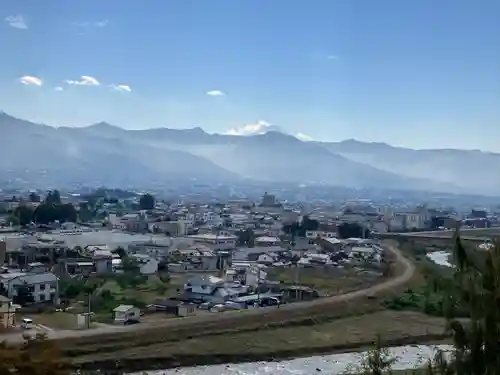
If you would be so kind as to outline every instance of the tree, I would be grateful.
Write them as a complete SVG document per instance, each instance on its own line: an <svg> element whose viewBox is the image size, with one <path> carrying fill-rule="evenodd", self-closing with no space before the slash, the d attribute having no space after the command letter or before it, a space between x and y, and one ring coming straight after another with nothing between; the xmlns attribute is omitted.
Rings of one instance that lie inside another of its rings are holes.
<svg viewBox="0 0 500 375"><path fill-rule="evenodd" d="M40 202L41 199L39 195L35 192L31 192L29 196L30 203L31 202Z"/></svg>
<svg viewBox="0 0 500 375"><path fill-rule="evenodd" d="M249 247L253 247L254 245L255 235L253 230L251 229L247 229L245 230L240 230L237 234L238 237L237 242L240 245L245 245Z"/></svg>
<svg viewBox="0 0 500 375"><path fill-rule="evenodd" d="M140 197L139 205L141 210L150 210L154 209L155 205L155 199L151 194L147 193Z"/></svg>
<svg viewBox="0 0 500 375"><path fill-rule="evenodd" d="M127 257L127 253L125 249L123 247L119 246L113 250L112 249L112 253L117 254L121 258L119 259L123 259Z"/></svg>
<svg viewBox="0 0 500 375"><path fill-rule="evenodd" d="M34 217L34 221L38 224L47 224L55 222L56 220L60 222L76 222L78 214L75 208L71 203L63 204L53 204L45 202L36 207L33 217Z"/></svg>
<svg viewBox="0 0 500 375"><path fill-rule="evenodd" d="M29 207L24 205L19 205L14 211L13 215L18 218L19 225L24 226L28 225L29 224L33 221L33 213L34 213L33 209Z"/></svg>
<svg viewBox="0 0 500 375"><path fill-rule="evenodd" d="M361 225L357 223L341 223L337 228L337 232L340 238L344 239L349 238L361 238L366 237L368 230L367 232L366 228Z"/></svg>
<svg viewBox="0 0 500 375"><path fill-rule="evenodd" d="M319 221L314 219L310 219L308 215L304 215L303 218L301 227L306 231L314 231L319 229Z"/></svg>
<svg viewBox="0 0 500 375"><path fill-rule="evenodd" d="M45 199L45 203L59 205L57 204L61 204L60 192L57 190L52 190L54 191L49 191Z"/></svg>

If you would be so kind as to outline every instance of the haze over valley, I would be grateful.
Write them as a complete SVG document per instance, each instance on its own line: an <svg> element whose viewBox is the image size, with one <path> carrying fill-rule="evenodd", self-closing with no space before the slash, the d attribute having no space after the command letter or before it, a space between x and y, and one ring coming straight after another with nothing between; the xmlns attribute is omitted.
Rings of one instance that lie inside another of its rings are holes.
<svg viewBox="0 0 500 375"><path fill-rule="evenodd" d="M131 185L193 180L202 183L228 183L248 180L250 181L307 184L322 184L355 188L367 188L417 190L495 195L500 189L500 175L490 172L500 167L500 154L478 151L444 149L428 150L416 150L391 146L383 143L369 143L352 140L337 142L318 142L304 141L273 128L261 134L246 136L210 134L198 127L184 130L163 128L128 130L103 122L85 127L53 127L34 123L2 113L0 117L0 132L6 157L0 161L0 173L8 180L19 179L42 184L68 184L95 180L109 186Z"/></svg>

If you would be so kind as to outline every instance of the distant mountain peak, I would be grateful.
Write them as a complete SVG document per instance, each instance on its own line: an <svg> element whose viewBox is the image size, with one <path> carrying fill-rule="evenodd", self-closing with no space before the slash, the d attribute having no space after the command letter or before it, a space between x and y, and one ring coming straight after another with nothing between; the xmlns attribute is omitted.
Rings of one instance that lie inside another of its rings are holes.
<svg viewBox="0 0 500 375"><path fill-rule="evenodd" d="M100 122L86 126L85 128L96 129L116 129L125 130L115 125L109 124L108 122L102 121Z"/></svg>

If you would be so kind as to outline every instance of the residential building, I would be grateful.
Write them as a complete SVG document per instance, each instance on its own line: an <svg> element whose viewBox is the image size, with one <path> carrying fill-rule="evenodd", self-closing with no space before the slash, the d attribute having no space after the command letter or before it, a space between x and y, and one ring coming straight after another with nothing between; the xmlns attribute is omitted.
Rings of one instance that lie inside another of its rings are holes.
<svg viewBox="0 0 500 375"><path fill-rule="evenodd" d="M209 271L217 271L219 268L219 260L220 256L217 255L206 246L202 245L197 245L184 249L179 249L172 253L169 259L168 269L172 272Z"/></svg>
<svg viewBox="0 0 500 375"><path fill-rule="evenodd" d="M237 236L231 235L214 234L210 233L195 235L186 236L196 242L204 244L210 246L214 250L230 250L235 248L237 239Z"/></svg>
<svg viewBox="0 0 500 375"><path fill-rule="evenodd" d="M140 321L140 309L132 305L120 305L113 310L114 316L114 324L126 324L131 321Z"/></svg>
<svg viewBox="0 0 500 375"><path fill-rule="evenodd" d="M148 224L148 230L153 233L161 233L176 237L181 236L186 236L189 232L191 225L190 223L184 220L178 220L174 221L169 221L153 222Z"/></svg>
<svg viewBox="0 0 500 375"><path fill-rule="evenodd" d="M337 234L336 232L322 231L317 231L319 230L315 231L306 231L306 238L313 239L320 237L318 238L336 238Z"/></svg>
<svg viewBox="0 0 500 375"><path fill-rule="evenodd" d="M11 299L16 304L23 304L49 302L56 304L59 302L58 277L51 272L37 273L13 272L5 272L0 275L0 284L1 294Z"/></svg>
<svg viewBox="0 0 500 375"><path fill-rule="evenodd" d="M266 191L262 197L261 206L266 207L272 207L276 205L277 204L276 197L275 195L268 194Z"/></svg>
<svg viewBox="0 0 500 375"><path fill-rule="evenodd" d="M277 237L265 236L261 236L254 239L254 242L256 246L278 246L281 244L281 240Z"/></svg>
<svg viewBox="0 0 500 375"><path fill-rule="evenodd" d="M244 293L248 290L248 286L243 286L239 283L226 283L225 280L214 276L204 275L198 275L188 280L184 287L184 293L182 297L183 300L188 300L209 301L217 303L223 302L240 295Z"/></svg>

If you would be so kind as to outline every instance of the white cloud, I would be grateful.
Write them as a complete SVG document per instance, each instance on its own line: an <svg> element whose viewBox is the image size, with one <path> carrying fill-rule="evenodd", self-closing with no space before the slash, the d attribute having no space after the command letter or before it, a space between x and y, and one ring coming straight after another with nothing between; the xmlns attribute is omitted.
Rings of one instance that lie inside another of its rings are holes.
<svg viewBox="0 0 500 375"><path fill-rule="evenodd" d="M39 78L34 76L30 76L26 75L19 78L19 80L22 84L27 85L29 85L42 86L43 82L42 79Z"/></svg>
<svg viewBox="0 0 500 375"><path fill-rule="evenodd" d="M313 141L313 138L303 133L300 132L295 135L296 138L302 141L308 142L309 141Z"/></svg>
<svg viewBox="0 0 500 375"><path fill-rule="evenodd" d="M205 94L209 96L226 96L226 95L223 91L217 90L209 90L211 91L207 91Z"/></svg>
<svg viewBox="0 0 500 375"><path fill-rule="evenodd" d="M327 58L329 60L338 60L339 58L339 56L335 55L328 55Z"/></svg>
<svg viewBox="0 0 500 375"><path fill-rule="evenodd" d="M95 78L90 76L81 76L79 80L65 80L66 83L70 85L74 85L91 86L99 86L100 82Z"/></svg>
<svg viewBox="0 0 500 375"><path fill-rule="evenodd" d="M248 124L236 127L226 132L225 134L230 135L244 136L264 134L269 131L279 131L278 128L263 120L261 120L254 124Z"/></svg>
<svg viewBox="0 0 500 375"><path fill-rule="evenodd" d="M63 87L58 86L53 89L56 91L63 91Z"/></svg>
<svg viewBox="0 0 500 375"><path fill-rule="evenodd" d="M80 28L88 28L92 27L101 28L107 26L109 22L109 20L105 19L104 20L89 22L90 21L77 22L73 22L73 25Z"/></svg>
<svg viewBox="0 0 500 375"><path fill-rule="evenodd" d="M5 20L9 26L19 29L28 29L28 26L26 21L22 15L13 15L5 17Z"/></svg>
<svg viewBox="0 0 500 375"><path fill-rule="evenodd" d="M94 26L100 28L107 26L109 22L109 20L105 19L107 20L104 20L98 21L94 23Z"/></svg>
<svg viewBox="0 0 500 375"><path fill-rule="evenodd" d="M123 92L131 92L132 90L130 86L126 85L118 85L112 84L108 87L111 87L113 90Z"/></svg>

